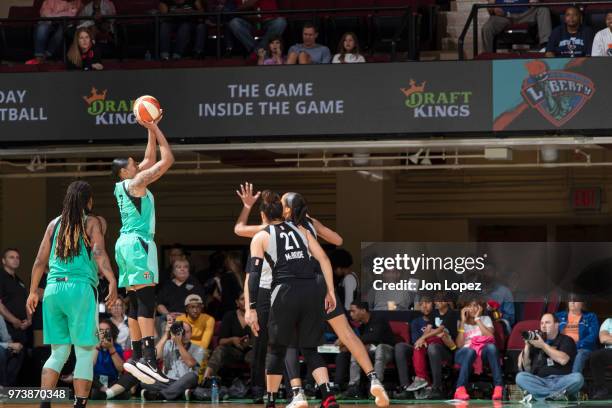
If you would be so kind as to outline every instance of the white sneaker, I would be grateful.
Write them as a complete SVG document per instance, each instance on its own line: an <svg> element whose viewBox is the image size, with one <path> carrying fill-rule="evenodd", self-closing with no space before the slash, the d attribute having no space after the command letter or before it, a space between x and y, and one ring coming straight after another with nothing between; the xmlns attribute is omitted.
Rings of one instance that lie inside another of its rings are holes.
<svg viewBox="0 0 612 408"><path fill-rule="evenodd" d="M531 402L533 398L533 397L531 394L527 393L523 396L525 397L519 402L522 404L527 407L531 407L532 406Z"/></svg>
<svg viewBox="0 0 612 408"><path fill-rule="evenodd" d="M304 392L299 392L298 394L294 395L291 401L287 406L286 404L286 408L306 408L308 407L308 403L306 398Z"/></svg>
<svg viewBox="0 0 612 408"><path fill-rule="evenodd" d="M164 383L169 383L169 378L167 377L161 372L156 367L153 362L150 362L143 358L136 363L137 369L159 382ZM124 366L125 368L125 363Z"/></svg>
<svg viewBox="0 0 612 408"><path fill-rule="evenodd" d="M124 370L133 376L142 383L151 385L155 383L155 379L149 376L137 368L135 363L131 360L125 362L123 366Z"/></svg>
<svg viewBox="0 0 612 408"><path fill-rule="evenodd" d="M375 398L375 403L377 407L387 407L389 404L389 398L382 384L379 379L375 378L371 380L370 388L370 392Z"/></svg>

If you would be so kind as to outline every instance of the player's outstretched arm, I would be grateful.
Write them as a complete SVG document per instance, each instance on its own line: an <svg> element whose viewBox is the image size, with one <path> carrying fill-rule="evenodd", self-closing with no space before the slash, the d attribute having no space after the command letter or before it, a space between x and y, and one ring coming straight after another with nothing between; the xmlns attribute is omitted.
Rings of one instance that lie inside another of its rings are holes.
<svg viewBox="0 0 612 408"><path fill-rule="evenodd" d="M157 151L157 139L155 133L148 129L148 140L144 158L139 164L138 167L141 172L148 169L154 165L156 161Z"/></svg>
<svg viewBox="0 0 612 408"><path fill-rule="evenodd" d="M236 222L234 229L235 234L242 237L252 238L256 234L267 226L266 224L254 225L247 225L249 216L252 208L260 196L260 191L253 195L253 185L247 182L240 185L240 190L236 190L236 192L243 204L243 208Z"/></svg>
<svg viewBox="0 0 612 408"><path fill-rule="evenodd" d="M108 308L110 308L117 298L117 284L105 247L104 236L102 230L102 225L100 221L97 217L88 217L87 222L87 232L93 249L92 252L99 270L107 280L109 283L109 293L105 300Z"/></svg>
<svg viewBox="0 0 612 408"><path fill-rule="evenodd" d="M38 292L37 291L39 284L49 260L51 247L52 236L56 221L56 220L49 222L42 240L32 269L32 274L31 278L30 291L26 304L26 310L29 315L33 314L35 310L39 300Z"/></svg>
<svg viewBox="0 0 612 408"><path fill-rule="evenodd" d="M161 159L150 168L146 170L139 172L129 184L129 193L134 196L139 197L144 195L146 187L160 178L164 174L167 172L174 162L174 157L169 144L163 133L159 128L156 123L150 122L143 122L143 126L155 133L157 142L160 148Z"/></svg>
<svg viewBox="0 0 612 408"><path fill-rule="evenodd" d="M337 246L341 246L343 242L343 237L330 228L326 226L318 220L309 216L310 220L311 220L316 231L318 236L330 243Z"/></svg>

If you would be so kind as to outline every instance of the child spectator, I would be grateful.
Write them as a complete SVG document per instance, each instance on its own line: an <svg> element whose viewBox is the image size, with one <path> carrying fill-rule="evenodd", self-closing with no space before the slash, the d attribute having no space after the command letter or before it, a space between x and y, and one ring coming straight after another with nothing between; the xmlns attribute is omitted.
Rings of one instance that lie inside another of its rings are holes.
<svg viewBox="0 0 612 408"><path fill-rule="evenodd" d="M356 35L351 32L346 32L342 37L338 45L337 53L333 58L332 63L366 63L365 59L360 53L360 49L358 40Z"/></svg>
<svg viewBox="0 0 612 408"><path fill-rule="evenodd" d="M493 400L501 400L503 396L503 382L499 358L499 353L495 344L493 323L489 317L483 315L485 304L478 297L467 296L460 314L460 321L458 326L456 343L458 350L455 355L455 364L461 365L454 399L469 400L470 396L466 390L472 370L478 374L482 371L483 360L487 361L492 372L494 384Z"/></svg>
<svg viewBox="0 0 612 408"><path fill-rule="evenodd" d="M286 59L283 55L283 44L282 40L280 36L274 36L270 41L268 45L268 50L267 52L262 48L258 50L258 65L282 65L286 63Z"/></svg>

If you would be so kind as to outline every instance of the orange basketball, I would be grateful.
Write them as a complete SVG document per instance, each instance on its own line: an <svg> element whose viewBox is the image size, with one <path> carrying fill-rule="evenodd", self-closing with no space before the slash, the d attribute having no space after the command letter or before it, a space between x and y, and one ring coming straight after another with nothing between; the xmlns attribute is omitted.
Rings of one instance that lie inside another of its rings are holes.
<svg viewBox="0 0 612 408"><path fill-rule="evenodd" d="M133 108L133 112L136 118L144 122L151 122L155 120L160 116L161 112L160 104L156 98L148 95L145 95L138 98L134 103Z"/></svg>

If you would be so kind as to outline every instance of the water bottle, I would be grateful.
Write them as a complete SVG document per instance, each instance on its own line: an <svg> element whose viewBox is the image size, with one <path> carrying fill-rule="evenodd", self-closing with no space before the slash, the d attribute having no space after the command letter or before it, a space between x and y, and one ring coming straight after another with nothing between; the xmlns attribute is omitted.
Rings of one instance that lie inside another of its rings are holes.
<svg viewBox="0 0 612 408"><path fill-rule="evenodd" d="M211 394L211 400L212 404L218 404L219 402L219 387L216 379L214 378L212 379Z"/></svg>

